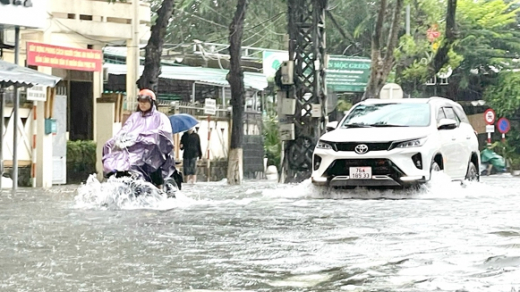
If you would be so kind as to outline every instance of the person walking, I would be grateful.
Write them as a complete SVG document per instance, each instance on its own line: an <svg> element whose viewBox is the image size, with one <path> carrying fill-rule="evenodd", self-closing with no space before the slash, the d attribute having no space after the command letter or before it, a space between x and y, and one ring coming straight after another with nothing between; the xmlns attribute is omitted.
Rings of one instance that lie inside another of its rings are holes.
<svg viewBox="0 0 520 292"><path fill-rule="evenodd" d="M202 153L200 139L199 135L192 128L183 134L181 138L180 145L180 149L184 151L183 154L183 162L184 174L186 178L187 183L192 183L192 184L196 182L196 177L197 169L196 165L197 163L197 159L202 159Z"/></svg>

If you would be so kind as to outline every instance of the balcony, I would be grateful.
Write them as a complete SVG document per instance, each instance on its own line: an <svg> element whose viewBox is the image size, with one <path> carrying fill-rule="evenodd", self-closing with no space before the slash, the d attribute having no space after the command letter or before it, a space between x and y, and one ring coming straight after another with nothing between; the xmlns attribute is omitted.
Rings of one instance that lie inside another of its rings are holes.
<svg viewBox="0 0 520 292"><path fill-rule="evenodd" d="M124 2L109 3L108 0L51 0L49 3L49 11L51 15L52 31L56 33L75 33L105 41L126 40L132 38L132 24L134 12L132 2L137 0L131 0ZM140 0L139 12L140 26L139 28L141 41L146 41L149 37L151 13L149 4Z"/></svg>

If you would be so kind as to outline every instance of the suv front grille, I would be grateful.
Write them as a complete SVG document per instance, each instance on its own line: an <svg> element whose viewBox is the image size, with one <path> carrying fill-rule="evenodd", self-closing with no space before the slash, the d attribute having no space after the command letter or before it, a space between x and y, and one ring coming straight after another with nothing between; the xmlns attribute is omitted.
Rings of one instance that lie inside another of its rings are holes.
<svg viewBox="0 0 520 292"><path fill-rule="evenodd" d="M355 147L358 145L363 144L367 145L368 149L368 152L373 151L384 151L389 149L392 142L371 143L355 142L336 142L338 143L334 143L333 147L335 151L354 151Z"/></svg>
<svg viewBox="0 0 520 292"><path fill-rule="evenodd" d="M338 159L333 162L326 171L325 174L330 177L339 176L350 176L349 167L372 167L372 175L387 175L395 179L397 179L405 174L390 160L386 159Z"/></svg>

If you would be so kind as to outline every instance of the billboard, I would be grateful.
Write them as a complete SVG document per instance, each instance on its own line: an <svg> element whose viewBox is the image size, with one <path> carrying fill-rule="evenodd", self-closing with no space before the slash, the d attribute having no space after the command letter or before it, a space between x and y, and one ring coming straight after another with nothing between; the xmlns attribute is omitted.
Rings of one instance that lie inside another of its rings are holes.
<svg viewBox="0 0 520 292"><path fill-rule="evenodd" d="M41 43L27 42L27 64L30 65L67 69L71 70L99 72L102 71L102 60L103 56L102 51L98 50L85 49L81 49L51 45Z"/></svg>
<svg viewBox="0 0 520 292"><path fill-rule="evenodd" d="M47 12L47 0L0 0L0 27L12 27L17 26L29 28L42 28L46 26Z"/></svg>
<svg viewBox="0 0 520 292"><path fill-rule="evenodd" d="M335 92L364 92L370 75L371 60L367 58L354 57L339 55L329 55L326 70L325 81L328 88ZM271 81L282 62L289 60L289 53L286 51L263 51L263 74Z"/></svg>
<svg viewBox="0 0 520 292"><path fill-rule="evenodd" d="M328 61L328 65L326 71L326 81L327 87L332 89L335 92L364 92L370 75L371 60L367 58L360 58L337 55L331 55Z"/></svg>

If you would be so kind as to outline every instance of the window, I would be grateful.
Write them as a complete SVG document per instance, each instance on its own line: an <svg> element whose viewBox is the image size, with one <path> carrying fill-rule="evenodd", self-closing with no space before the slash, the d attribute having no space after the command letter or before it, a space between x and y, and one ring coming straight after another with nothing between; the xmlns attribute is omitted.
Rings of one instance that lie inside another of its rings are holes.
<svg viewBox="0 0 520 292"><path fill-rule="evenodd" d="M437 116L437 122L438 122L442 119L446 119L446 116L442 108L441 107L438 111Z"/></svg>
<svg viewBox="0 0 520 292"><path fill-rule="evenodd" d="M455 120L457 122L457 126L460 125L460 120L456 114L453 108L451 107L444 107L443 109L446 116L446 118Z"/></svg>
<svg viewBox="0 0 520 292"><path fill-rule="evenodd" d="M456 106L453 107L453 108L457 116L460 120L460 121L465 123L470 124L469 120L466 115L462 107L463 106L458 105Z"/></svg>
<svg viewBox="0 0 520 292"><path fill-rule="evenodd" d="M369 126L404 127L424 127L429 126L430 122L431 113L430 105L426 103L379 103L375 104L361 104L352 109L343 122L342 127L347 127L355 125L360 126Z"/></svg>

